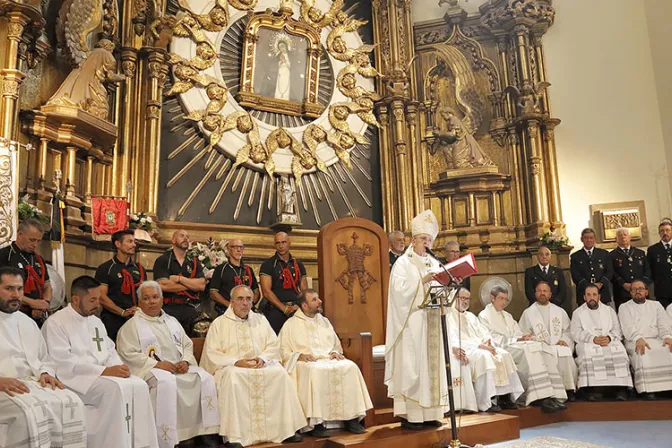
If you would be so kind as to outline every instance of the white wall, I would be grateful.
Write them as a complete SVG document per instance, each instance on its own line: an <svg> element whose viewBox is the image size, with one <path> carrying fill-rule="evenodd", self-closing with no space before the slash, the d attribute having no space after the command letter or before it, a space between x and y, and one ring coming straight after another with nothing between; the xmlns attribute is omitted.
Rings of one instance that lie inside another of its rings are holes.
<svg viewBox="0 0 672 448"><path fill-rule="evenodd" d="M651 239L656 241L658 219L671 213L670 184L646 17L642 2L634 0L563 0L554 3L557 19L544 39L553 115L563 120L556 132L556 138L563 217L571 241L578 247L580 230L589 224L589 204L638 200L645 200Z"/></svg>

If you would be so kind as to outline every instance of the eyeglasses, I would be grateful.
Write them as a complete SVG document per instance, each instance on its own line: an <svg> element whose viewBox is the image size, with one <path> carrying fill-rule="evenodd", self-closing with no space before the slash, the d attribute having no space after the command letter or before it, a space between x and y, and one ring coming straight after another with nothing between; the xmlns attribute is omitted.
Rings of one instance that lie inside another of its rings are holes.
<svg viewBox="0 0 672 448"><path fill-rule="evenodd" d="M234 246L229 246L230 249L244 250L245 246L243 245L232 245Z"/></svg>
<svg viewBox="0 0 672 448"><path fill-rule="evenodd" d="M640 292L640 291L644 291L647 289L644 287L638 287L634 288L631 288L631 291Z"/></svg>

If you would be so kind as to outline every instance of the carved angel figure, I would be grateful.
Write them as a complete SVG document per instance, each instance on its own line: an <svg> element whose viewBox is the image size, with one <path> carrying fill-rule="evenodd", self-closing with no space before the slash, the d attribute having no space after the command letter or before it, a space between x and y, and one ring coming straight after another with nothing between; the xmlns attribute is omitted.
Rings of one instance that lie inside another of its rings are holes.
<svg viewBox="0 0 672 448"><path fill-rule="evenodd" d="M300 11L303 20L319 31L323 28L331 25L336 18L337 13L341 10L344 4L344 0L335 0L327 13L323 13L320 9L315 7L315 0L302 0Z"/></svg>
<svg viewBox="0 0 672 448"><path fill-rule="evenodd" d="M281 208L280 206L281 213L286 214L295 215L295 201L294 192L287 176L281 176L280 187L279 185Z"/></svg>
<svg viewBox="0 0 672 448"><path fill-rule="evenodd" d="M115 72L117 63L112 53L114 45L110 40L102 39L97 43L97 47L84 59L80 66L71 72L53 96L48 100L46 104L73 104L99 118L107 121L109 109L106 84L122 82L126 77Z"/></svg>
<svg viewBox="0 0 672 448"><path fill-rule="evenodd" d="M507 93L511 93L516 99L516 104L520 115L522 116L539 113L540 109L539 108L543 93L551 84L544 81L538 82L535 86L529 81L525 81L521 89L519 89L515 86L508 86L504 91Z"/></svg>
<svg viewBox="0 0 672 448"><path fill-rule="evenodd" d="M447 107L443 107L438 110L440 130L435 132L436 139L430 148L430 153L433 155L439 151L443 154L446 164L448 170L491 166L495 166L493 162L481 148L464 122L455 115L454 111Z"/></svg>

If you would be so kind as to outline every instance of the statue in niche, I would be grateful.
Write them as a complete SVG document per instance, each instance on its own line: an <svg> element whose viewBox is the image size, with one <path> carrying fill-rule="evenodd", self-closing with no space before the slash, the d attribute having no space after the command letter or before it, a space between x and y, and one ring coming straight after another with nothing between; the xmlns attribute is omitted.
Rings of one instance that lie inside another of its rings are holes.
<svg viewBox="0 0 672 448"><path fill-rule="evenodd" d="M280 186L281 212L282 214L295 215L295 201L294 192L288 179L287 176L282 176Z"/></svg>
<svg viewBox="0 0 672 448"><path fill-rule="evenodd" d="M457 117L453 110L444 106L439 108L437 112L439 119L437 121L439 125L439 130L434 131L435 138L430 147L430 154L434 155L438 152L441 152L446 163L447 170L453 170L486 167L496 167L490 158L481 148L469 128L461 119ZM466 119L468 125L470 122Z"/></svg>
<svg viewBox="0 0 672 448"><path fill-rule="evenodd" d="M81 65L73 70L64 81L54 95L48 100L47 105L66 105L75 106L103 120L108 120L109 109L107 84L115 84L124 80L124 76L116 73L117 63L112 53L114 45L110 40L101 39L96 46L81 63Z"/></svg>

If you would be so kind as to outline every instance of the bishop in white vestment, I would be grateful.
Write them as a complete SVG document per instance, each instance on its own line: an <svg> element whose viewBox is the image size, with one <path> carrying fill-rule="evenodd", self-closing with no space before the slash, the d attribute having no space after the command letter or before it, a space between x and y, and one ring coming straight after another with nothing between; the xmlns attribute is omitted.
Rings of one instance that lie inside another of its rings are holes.
<svg viewBox="0 0 672 448"><path fill-rule="evenodd" d="M156 427L147 423L153 421L153 412L147 384L142 379L130 375L129 367L122 363L115 349L115 345L109 338L102 321L93 314L100 308L100 283L92 277L82 276L74 280L71 287L71 304L48 318L42 329L49 352L55 363L57 375L67 387L77 393L86 406L86 420L88 444L89 448L133 448L158 447Z"/></svg>
<svg viewBox="0 0 672 448"><path fill-rule="evenodd" d="M617 386L616 398L622 401L627 400L627 393L626 388L633 385L630 373L628 356L625 348L622 343L622 334L618 318L615 311L610 307L600 302L599 289L594 285L588 285L584 291L584 304L574 311L571 321L571 334L576 343L577 362L579 374L578 383L578 388L589 388L587 397L589 401L596 401L602 392L595 387Z"/></svg>
<svg viewBox="0 0 672 448"><path fill-rule="evenodd" d="M461 287L456 290L454 306L446 317L453 349L460 351L459 356L462 360L466 361L471 371L479 411L499 412L503 409L517 409L515 402L522 394L524 390L517 373L517 368L510 354L501 348L496 347L488 330L473 313L468 311L471 294L466 288Z"/></svg>
<svg viewBox="0 0 672 448"><path fill-rule="evenodd" d="M299 397L313 435L319 437L329 437L324 423L344 421L346 430L359 434L366 432L360 421L373 406L363 377L357 365L350 360L344 358L341 343L329 320L322 315L321 301L317 292L311 289L306 289L299 294L296 305L300 307L291 318L286 321L279 335L283 362L296 385Z"/></svg>
<svg viewBox="0 0 672 448"><path fill-rule="evenodd" d="M534 402L538 402L544 412L549 413L565 410L567 406L563 404L567 397L561 377L557 367L557 357L550 356L543 351L542 343L535 340L531 333L524 334L519 325L504 308L510 303L509 291L501 286L495 286L490 293L490 302L479 315L479 319L489 331L497 345L503 348L510 353L518 369L519 378L525 389L525 404L529 406Z"/></svg>
<svg viewBox="0 0 672 448"><path fill-rule="evenodd" d="M632 299L620 306L618 314L625 341L625 345L634 373L634 379L635 387L638 393L643 393L647 399L656 399L655 393L672 389L672 322L660 303L656 301L647 300L648 292L646 285L640 281L632 281L630 292Z"/></svg>
<svg viewBox="0 0 672 448"><path fill-rule="evenodd" d="M19 311L24 284L21 270L11 267L1 267L0 275L0 447L25 448L86 448L86 434L84 424L84 405L74 392L63 389L63 384L55 378L55 368L47 352L47 347L35 321Z"/></svg>
<svg viewBox="0 0 672 448"><path fill-rule="evenodd" d="M122 361L129 366L132 375L142 378L147 382L155 412L159 445L163 448L173 447L180 442L202 435L219 433L219 416L215 383L213 377L198 365L193 353L193 343L177 319L167 314L162 310L163 296L160 285L153 281L145 281L138 288L137 295L139 308L131 319L122 326L117 336L117 350Z"/></svg>
<svg viewBox="0 0 672 448"><path fill-rule="evenodd" d="M220 435L228 437L230 447L241 447L263 442L299 442L303 439L295 432L306 426L307 422L294 385L281 363L280 345L278 337L264 316L251 311L253 300L253 292L249 287L241 285L232 289L229 309L212 322L207 335L200 365L215 377L219 399L220 419Z"/></svg>
<svg viewBox="0 0 672 448"><path fill-rule="evenodd" d="M550 286L542 280L535 289L536 302L529 307L523 312L519 324L523 332L532 334L536 341L542 342L542 348L545 354L557 359L557 366L562 379L565 390L572 392L576 390L578 371L573 357L574 343L570 330L570 320L565 310L554 304L550 303L551 293Z"/></svg>
<svg viewBox="0 0 672 448"><path fill-rule="evenodd" d="M390 273L386 333L385 362L385 383L388 388L388 397L393 399L393 413L402 419L402 425L408 429L421 430L424 424L440 427L445 412L449 410L447 384L443 343L441 335L440 310L421 308L431 283L437 284L433 279L440 268L439 262L426 253L426 249L431 247L438 232L438 221L429 209L412 219L412 243L402 256L397 259Z"/></svg>

